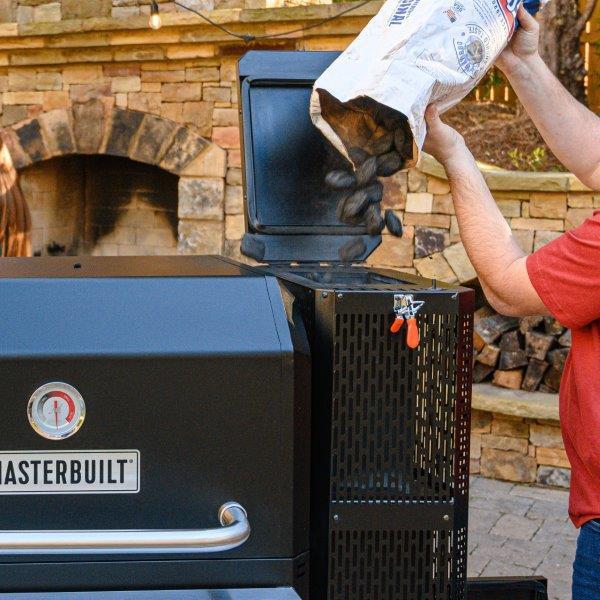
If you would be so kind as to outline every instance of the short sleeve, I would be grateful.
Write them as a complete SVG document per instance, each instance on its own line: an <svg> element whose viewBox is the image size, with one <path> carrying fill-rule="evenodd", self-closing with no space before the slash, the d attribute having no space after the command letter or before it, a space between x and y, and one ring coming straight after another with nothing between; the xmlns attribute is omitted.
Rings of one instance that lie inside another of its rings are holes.
<svg viewBox="0 0 600 600"><path fill-rule="evenodd" d="M527 268L530 279L545 306L563 325L572 329L579 329L600 318L600 210L578 227L566 233L528 257Z"/></svg>

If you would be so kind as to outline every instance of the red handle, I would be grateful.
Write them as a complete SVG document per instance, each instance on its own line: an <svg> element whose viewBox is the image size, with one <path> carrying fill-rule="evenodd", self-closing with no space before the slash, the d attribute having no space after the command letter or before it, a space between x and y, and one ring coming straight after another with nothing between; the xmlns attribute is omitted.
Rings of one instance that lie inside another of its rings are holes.
<svg viewBox="0 0 600 600"><path fill-rule="evenodd" d="M417 321L414 317L407 320L407 327L408 327L406 343L409 348L414 349L418 347L420 343L420 336Z"/></svg>
<svg viewBox="0 0 600 600"><path fill-rule="evenodd" d="M402 329L404 322L405 321L403 317L398 316L394 321L392 324L390 329L391 333L396 334Z"/></svg>

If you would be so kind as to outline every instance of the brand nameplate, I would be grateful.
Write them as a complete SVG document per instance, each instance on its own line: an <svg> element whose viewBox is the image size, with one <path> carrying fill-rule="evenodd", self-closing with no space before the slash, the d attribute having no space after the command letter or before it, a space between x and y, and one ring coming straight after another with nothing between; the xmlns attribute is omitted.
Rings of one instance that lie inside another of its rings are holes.
<svg viewBox="0 0 600 600"><path fill-rule="evenodd" d="M79 450L77 451L41 451L19 452L0 452L0 495L37 494L80 494L135 493L139 492L140 453L136 450Z"/></svg>

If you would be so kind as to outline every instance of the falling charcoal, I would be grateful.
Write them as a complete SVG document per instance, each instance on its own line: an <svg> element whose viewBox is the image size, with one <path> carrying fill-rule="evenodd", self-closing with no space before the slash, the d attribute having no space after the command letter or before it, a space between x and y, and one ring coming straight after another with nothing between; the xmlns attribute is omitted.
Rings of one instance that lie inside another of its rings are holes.
<svg viewBox="0 0 600 600"><path fill-rule="evenodd" d="M356 179L354 175L346 171L338 170L328 172L325 178L325 182L331 187L339 189L348 188L352 187L356 185Z"/></svg>
<svg viewBox="0 0 600 600"><path fill-rule="evenodd" d="M340 248L339 253L340 259L344 262L349 262L355 260L359 258L364 254L366 250L366 246L362 238L358 237L350 240L347 242Z"/></svg>
<svg viewBox="0 0 600 600"><path fill-rule="evenodd" d="M375 139L369 142L368 146L374 156L378 156L387 153L392 149L394 142L394 134L391 132L387 132Z"/></svg>
<svg viewBox="0 0 600 600"><path fill-rule="evenodd" d="M378 204L370 204L365 213L365 223L368 233L372 236L377 235L381 233L385 226L385 222L381 214L380 209Z"/></svg>
<svg viewBox="0 0 600 600"><path fill-rule="evenodd" d="M401 128L396 129L394 136L394 145L398 153L402 156L404 155L404 147L406 139L405 131L403 127L399 127Z"/></svg>
<svg viewBox="0 0 600 600"><path fill-rule="evenodd" d="M402 224L400 220L391 208L385 211L385 220L386 226L391 235L397 237L401 237L403 233L403 229Z"/></svg>
<svg viewBox="0 0 600 600"><path fill-rule="evenodd" d="M377 158L373 156L368 158L364 163L357 168L356 173L357 186L363 186L367 184L376 177L377 162Z"/></svg>
<svg viewBox="0 0 600 600"><path fill-rule="evenodd" d="M370 156L366 151L361 148L357 147L353 147L348 150L348 155L354 165L362 165Z"/></svg>
<svg viewBox="0 0 600 600"><path fill-rule="evenodd" d="M337 217L340 222L344 222L345 205L350 197L350 193L345 193L347 194L342 194L337 204L336 213Z"/></svg>
<svg viewBox="0 0 600 600"><path fill-rule="evenodd" d="M351 221L361 215L369 204L369 198L366 189L362 189L357 191L345 201L344 207L342 213L342 221L346 222Z"/></svg>
<svg viewBox="0 0 600 600"><path fill-rule="evenodd" d="M377 160L377 175L384 177L388 177L394 174L401 169L403 161L399 154L394 151L381 155Z"/></svg>
<svg viewBox="0 0 600 600"><path fill-rule="evenodd" d="M367 195L369 203L380 203L383 197L383 186L380 181L376 181L364 189Z"/></svg>

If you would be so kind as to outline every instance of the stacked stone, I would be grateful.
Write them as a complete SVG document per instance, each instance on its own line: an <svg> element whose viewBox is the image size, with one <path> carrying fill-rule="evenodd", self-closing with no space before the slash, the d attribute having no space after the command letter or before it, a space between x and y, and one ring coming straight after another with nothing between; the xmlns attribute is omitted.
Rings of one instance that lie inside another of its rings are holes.
<svg viewBox="0 0 600 600"><path fill-rule="evenodd" d="M480 474L486 477L516 482L535 483L568 488L570 481L570 465L564 447L559 425L557 421L515 417L474 410L472 416L470 467L471 474Z"/></svg>
<svg viewBox="0 0 600 600"><path fill-rule="evenodd" d="M61 1L61 23L16 23L16 6L40 7L38 0L0 0L0 121L4 137L13 144L16 161L23 167L60 154L106 152L111 124L127 121L118 150L124 156L158 165L179 176L179 253L224 253L239 257L239 242L244 230L239 132L237 127L236 62L247 46L189 16L165 14L164 28L150 32L146 16L112 19L113 0ZM370 259L371 264L389 266L450 282L469 283L475 276L460 240L448 185L440 168L426 160L422 169L397 174L387 180L382 208L394 210L405 225L404 238L397 239L384 232L383 242ZM507 174L489 170L485 176L501 209L526 253L536 249L580 222L600 206L600 199L567 174ZM231 28L257 35L280 32L310 24L331 14L331 6L303 9L239 10L221 11L212 15ZM343 50L378 8L368 5L357 12L291 38L261 42L261 47L295 50ZM164 161L168 147L180 148L185 138L198 149L197 154L181 153L190 162L175 164ZM181 136L174 147L175 131ZM157 130L163 136L157 146Z"/></svg>

